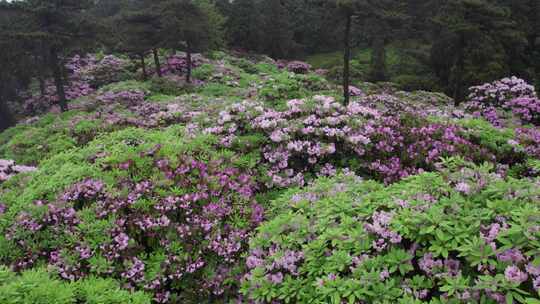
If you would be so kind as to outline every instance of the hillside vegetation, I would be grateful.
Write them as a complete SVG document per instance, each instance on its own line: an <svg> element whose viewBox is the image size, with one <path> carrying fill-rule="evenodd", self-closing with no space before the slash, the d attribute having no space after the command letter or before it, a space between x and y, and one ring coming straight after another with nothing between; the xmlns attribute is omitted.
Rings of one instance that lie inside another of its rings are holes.
<svg viewBox="0 0 540 304"><path fill-rule="evenodd" d="M142 81L142 71L131 66L128 60L116 55L75 57L70 62L73 98L66 113L43 98L29 100L19 114L28 117L0 135L0 158L7 159L0 162L0 264L0 299L2 303L436 303L538 303L540 296L540 103L532 86L514 77L471 88L468 102L458 107L443 93L422 91L402 92L397 84L356 82L350 88L351 104L340 104L340 89L320 71L303 62L277 62L267 57L217 52L206 55L194 54L192 84L185 82L185 54L161 54L161 61L170 63L161 76Z"/></svg>

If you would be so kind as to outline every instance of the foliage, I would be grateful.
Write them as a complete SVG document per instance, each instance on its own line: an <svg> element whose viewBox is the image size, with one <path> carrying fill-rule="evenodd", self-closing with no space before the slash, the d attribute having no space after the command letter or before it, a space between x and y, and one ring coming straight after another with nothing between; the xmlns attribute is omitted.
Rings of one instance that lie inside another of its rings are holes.
<svg viewBox="0 0 540 304"><path fill-rule="evenodd" d="M199 67L195 68L192 73L193 77L200 80L207 80L211 77L214 72L214 66L210 64L204 64Z"/></svg>
<svg viewBox="0 0 540 304"><path fill-rule="evenodd" d="M392 105L392 99L388 96L380 96L380 100L371 97L352 103L347 107L339 105L334 98L326 96L316 96L311 99L297 99L288 101L286 107L280 110L270 107L266 108L260 104L244 102L234 105L227 111L220 113L219 125L205 130L209 133L219 135L223 146L240 149L243 153L252 152L254 147L259 147L263 162L268 166L267 179L267 186L286 187L292 185L303 185L306 177L317 175L327 175L337 168L349 168L359 173L382 180L388 183L428 170L432 170L440 157L459 155L475 161L496 160L495 154L491 152L485 142L474 143L468 138L475 139L465 129L450 123L432 123L417 112L408 112L404 109L397 111L391 110L387 113L372 107L369 102L374 99L376 105L386 102ZM258 143L246 144L255 135Z"/></svg>
<svg viewBox="0 0 540 304"><path fill-rule="evenodd" d="M25 186L22 195L17 195L20 180L7 185L3 199L7 204L0 226L2 230L0 260L21 271L45 263L63 279L77 280L93 276L115 279L132 288L152 292L157 302L182 300L191 301L207 299L210 294L198 291L201 285L216 296L233 295L242 269L241 257L253 227L262 220L264 210L254 199L257 184L253 179L250 166L240 157L225 151L211 151L206 138L197 139L186 145L181 139L184 135L176 129L165 132L127 129L98 139L84 148L60 154L42 163L39 170ZM27 201L36 202L28 206Z"/></svg>
<svg viewBox="0 0 540 304"><path fill-rule="evenodd" d="M326 90L328 87L327 81L322 77L315 74L311 74L305 75L286 72L281 72L267 77L259 90L259 96L269 101L282 101L297 98L301 98L307 95L316 94L316 92Z"/></svg>
<svg viewBox="0 0 540 304"><path fill-rule="evenodd" d="M467 110L472 112L477 117L484 117L494 125L499 126L504 124L504 115L503 110L508 110L525 124L532 123L538 124L540 115L539 101L536 97L535 87L529 84L524 80L516 77L512 77L499 80L470 88L469 102L466 105Z"/></svg>
<svg viewBox="0 0 540 304"><path fill-rule="evenodd" d="M0 302L8 304L31 304L48 303L69 304L73 303L90 304L110 303L111 304L151 304L151 297L141 292L130 293L130 292L120 289L117 282L113 280L98 279L93 277L73 283L68 283L52 278L50 274L43 269L38 269L26 271L18 276L2 266L0 269Z"/></svg>
<svg viewBox="0 0 540 304"><path fill-rule="evenodd" d="M90 78L90 84L95 88L99 88L106 85L113 83L127 80L132 78L128 62L121 58L112 55L105 56L94 65L89 68L86 73Z"/></svg>
<svg viewBox="0 0 540 304"><path fill-rule="evenodd" d="M300 190L294 189L272 202L272 219L264 223L250 242L250 254L245 262L251 270L244 279L242 291L248 298L264 302L361 303L503 303L507 301L515 303L534 303L539 296L540 286L537 242L539 237L537 226L539 192L537 180L505 180L493 172L492 165L470 166L457 159L446 159L441 173L426 173L387 187L371 181L363 181L353 175L340 175L332 179L324 178L309 187Z"/></svg>

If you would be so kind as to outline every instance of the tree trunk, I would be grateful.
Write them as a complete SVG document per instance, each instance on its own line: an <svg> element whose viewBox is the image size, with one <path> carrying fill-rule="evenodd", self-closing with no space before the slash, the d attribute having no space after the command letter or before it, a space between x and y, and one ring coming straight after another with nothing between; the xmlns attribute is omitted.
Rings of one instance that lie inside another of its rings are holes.
<svg viewBox="0 0 540 304"><path fill-rule="evenodd" d="M46 92L46 88L45 81L42 75L40 74L38 77L39 85L40 89L40 93L42 97L45 96Z"/></svg>
<svg viewBox="0 0 540 304"><path fill-rule="evenodd" d="M13 125L13 119L9 110L4 104L4 103L3 99L2 101L0 96L0 131L2 131Z"/></svg>
<svg viewBox="0 0 540 304"><path fill-rule="evenodd" d="M45 48L41 45L40 51L42 58L37 57L39 58L35 61L38 66L38 78L40 90L40 93L42 97L46 94L46 85L45 80L46 78L45 65L47 61L47 56Z"/></svg>
<svg viewBox="0 0 540 304"><path fill-rule="evenodd" d="M161 66L160 64L158 51L157 49L153 49L153 54L155 66L156 72L158 76L158 77L162 77Z"/></svg>
<svg viewBox="0 0 540 304"><path fill-rule="evenodd" d="M460 39L458 48L459 48L458 54L454 70L454 90L453 95L455 106L459 106L463 98L462 93L462 82L464 66L464 58L465 38L464 34L460 34Z"/></svg>
<svg viewBox="0 0 540 304"><path fill-rule="evenodd" d="M385 40L383 35L378 35L374 38L373 45L372 62L370 80L374 82L383 81L387 80L386 77L386 59L385 44Z"/></svg>
<svg viewBox="0 0 540 304"><path fill-rule="evenodd" d="M64 87L64 80L61 65L56 48L52 47L50 51L51 58L50 59L51 68L53 72L53 76L56 88L58 99L58 101L61 111L64 112L68 110L68 107Z"/></svg>
<svg viewBox="0 0 540 304"><path fill-rule="evenodd" d="M186 81L187 83L191 83L192 64L192 57L190 44L188 41L187 46L187 68Z"/></svg>
<svg viewBox="0 0 540 304"><path fill-rule="evenodd" d="M142 54L140 54L140 61L142 69L143 76L143 80L146 81L147 79L146 65L145 62L144 53Z"/></svg>
<svg viewBox="0 0 540 304"><path fill-rule="evenodd" d="M12 125L13 125L14 121L12 116L8 109L7 105L4 104L4 81L0 80L0 131L6 129Z"/></svg>
<svg viewBox="0 0 540 304"><path fill-rule="evenodd" d="M344 105L348 105L350 100L350 93L349 89L350 83L350 52L351 54L350 45L350 38L351 26L352 16L348 13L346 17L346 22L344 40L344 56L343 79L343 87Z"/></svg>

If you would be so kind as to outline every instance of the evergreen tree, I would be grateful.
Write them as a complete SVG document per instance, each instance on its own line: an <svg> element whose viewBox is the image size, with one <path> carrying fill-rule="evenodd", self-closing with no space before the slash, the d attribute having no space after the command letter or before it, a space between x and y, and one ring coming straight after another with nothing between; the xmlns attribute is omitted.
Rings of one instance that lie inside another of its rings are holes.
<svg viewBox="0 0 540 304"><path fill-rule="evenodd" d="M174 50L181 50L186 52L187 56L187 69L186 82L191 83L192 58L192 52L203 51L209 48L211 39L211 26L208 15L195 3L189 0L168 0L163 3L161 7L162 22L164 30L164 42L166 46Z"/></svg>
<svg viewBox="0 0 540 304"><path fill-rule="evenodd" d="M116 20L117 36L117 49L139 59L143 76L143 80L147 78L146 64L145 59L146 55L151 52L154 59L156 74L161 78L161 66L159 61L158 48L163 44L161 17L157 8L149 0L138 0L133 2L122 11Z"/></svg>
<svg viewBox="0 0 540 304"><path fill-rule="evenodd" d="M257 2L260 0L238 0L232 1L224 0L219 5L228 18L226 23L232 46L244 48L250 50L254 50L258 49L258 45L260 33L258 26L260 14L257 10Z"/></svg>
<svg viewBox="0 0 540 304"><path fill-rule="evenodd" d="M64 0L60 1L38 0L13 1L5 5L17 13L19 17L12 23L12 39L33 43L32 48L41 51L40 58L47 59L46 66L52 73L54 80L61 110L66 111L68 107L64 89L66 82L64 67L64 60L71 52L88 47L93 41L94 34L93 25L89 20L87 10L92 4L92 0Z"/></svg>
<svg viewBox="0 0 540 304"><path fill-rule="evenodd" d="M263 1L259 1L257 7L261 15L259 19L258 18L260 33L264 34L264 38L260 40L259 47L259 51L269 54L272 58L284 58L290 56L295 48L295 43L293 39L293 32L290 14L286 7L281 0L267 0Z"/></svg>
<svg viewBox="0 0 540 304"><path fill-rule="evenodd" d="M467 87L476 83L487 81L505 76L510 71L507 62L508 56L505 44L509 42L519 43L519 32L515 31L515 25L510 18L508 10L484 0L450 0L443 5L434 20L437 27L434 36L434 42L432 50L432 60L434 64L435 70L455 100L457 104L464 100Z"/></svg>

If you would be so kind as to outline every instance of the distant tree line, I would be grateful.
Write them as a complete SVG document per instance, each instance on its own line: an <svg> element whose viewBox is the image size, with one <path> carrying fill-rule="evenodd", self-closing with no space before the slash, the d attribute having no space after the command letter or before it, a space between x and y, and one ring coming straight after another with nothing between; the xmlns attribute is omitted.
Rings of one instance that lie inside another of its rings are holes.
<svg viewBox="0 0 540 304"><path fill-rule="evenodd" d="M385 48L392 43L399 43L409 47L408 51L430 67L442 89L459 102L465 98L466 90L470 85L514 74L533 83L540 81L540 1L536 0L299 0L217 0L218 7L227 18L226 28L232 45L278 57L291 57L343 48L347 61L347 50L358 45L371 48L373 52L369 80L383 81L388 79L385 57Z"/></svg>
<svg viewBox="0 0 540 304"><path fill-rule="evenodd" d="M400 44L410 54L429 67L440 87L459 102L464 100L467 86L509 75L515 75L533 82L540 82L540 1L536 0L95 0L24 0L12 1L0 0L0 109L1 127L10 123L5 107L5 101L11 99L33 82L39 83L42 90L45 79L52 78L56 86L61 110L67 110L67 103L63 87L66 80L64 62L71 54L99 50L124 53L139 61L146 78L147 54L152 54L156 72L160 77L159 49L186 51L189 60L191 53L223 48L238 48L248 51L267 54L275 58L299 58L314 53L343 50L343 73L344 101L348 102L349 69L352 48L369 47L372 55L369 79L373 81L388 81L386 50L390 44Z"/></svg>

